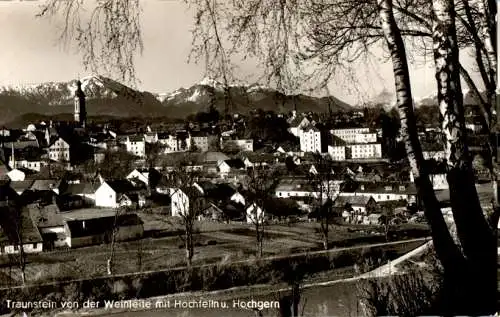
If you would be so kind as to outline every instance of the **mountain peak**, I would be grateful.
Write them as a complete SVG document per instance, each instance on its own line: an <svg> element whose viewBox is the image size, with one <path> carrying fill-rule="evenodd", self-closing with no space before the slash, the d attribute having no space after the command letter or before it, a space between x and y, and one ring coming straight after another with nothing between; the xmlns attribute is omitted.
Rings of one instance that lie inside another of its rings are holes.
<svg viewBox="0 0 500 317"><path fill-rule="evenodd" d="M220 88L224 85L223 84L216 80L208 76L205 76L201 81L197 83L199 85L208 86L216 88Z"/></svg>

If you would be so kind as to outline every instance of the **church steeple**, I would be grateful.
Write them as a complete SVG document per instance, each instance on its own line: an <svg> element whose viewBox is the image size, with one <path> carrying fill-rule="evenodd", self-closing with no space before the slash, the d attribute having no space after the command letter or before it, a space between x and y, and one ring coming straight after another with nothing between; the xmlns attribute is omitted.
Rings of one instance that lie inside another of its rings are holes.
<svg viewBox="0 0 500 317"><path fill-rule="evenodd" d="M85 127L86 121L86 100L85 95L81 87L82 83L79 79L76 84L77 84L77 88L75 92L74 101L74 121L79 123L80 127Z"/></svg>

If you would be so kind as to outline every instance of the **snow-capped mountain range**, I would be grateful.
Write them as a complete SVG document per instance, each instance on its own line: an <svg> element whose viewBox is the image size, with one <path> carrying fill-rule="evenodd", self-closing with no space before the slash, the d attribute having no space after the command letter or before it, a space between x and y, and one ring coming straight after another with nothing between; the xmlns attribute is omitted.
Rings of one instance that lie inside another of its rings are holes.
<svg viewBox="0 0 500 317"><path fill-rule="evenodd" d="M386 90L384 90L378 94L374 97L372 99L371 103L375 105L384 105L384 107L389 108L395 106L396 102L396 98L394 94ZM424 105L438 105L437 97L437 93L434 92L425 96L418 97L414 98L414 103L416 107ZM463 89L464 103L467 104L472 104L476 102L473 93L468 89Z"/></svg>
<svg viewBox="0 0 500 317"><path fill-rule="evenodd" d="M207 77L187 88L181 88L169 93L152 93L131 88L115 80L99 75L93 75L80 78L82 89L87 97L87 110L90 116L101 116L105 115L122 117L133 116L167 116L171 118L184 118L188 115L207 110L213 104L220 112L224 113L227 91L231 97L232 112L247 113L251 110L260 108L264 110L285 111L292 111L295 107L299 111L327 112L329 108L333 112L351 109L349 105L332 96L319 98L301 94L295 95L286 95L274 89L258 84L247 85L239 84L230 84L226 90L225 85L211 78ZM35 84L0 87L0 109L8 115L0 118L0 122L9 122L13 116L18 116L27 113L35 113L51 115L57 113L71 113L76 85L76 79L65 82L50 82Z"/></svg>

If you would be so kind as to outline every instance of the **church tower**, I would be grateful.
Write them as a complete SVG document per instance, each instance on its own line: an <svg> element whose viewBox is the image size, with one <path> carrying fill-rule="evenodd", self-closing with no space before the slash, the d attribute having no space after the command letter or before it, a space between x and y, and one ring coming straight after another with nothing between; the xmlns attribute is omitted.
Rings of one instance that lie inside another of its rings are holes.
<svg viewBox="0 0 500 317"><path fill-rule="evenodd" d="M78 123L81 127L85 127L86 121L86 104L85 95L81 87L81 83L79 79L77 82L77 88L75 92L74 101L74 121Z"/></svg>

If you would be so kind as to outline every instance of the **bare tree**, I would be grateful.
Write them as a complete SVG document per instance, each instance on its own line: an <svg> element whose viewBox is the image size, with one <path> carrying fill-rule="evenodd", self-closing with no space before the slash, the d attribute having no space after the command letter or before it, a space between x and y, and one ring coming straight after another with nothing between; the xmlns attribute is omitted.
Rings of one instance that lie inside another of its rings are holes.
<svg viewBox="0 0 500 317"><path fill-rule="evenodd" d="M266 223L266 215L265 208L271 193L277 182L276 171L264 168L265 167L255 167L249 170L246 179L247 199L246 203L247 207L247 220L248 218L254 226L257 250L257 257L263 257L263 245Z"/></svg>
<svg viewBox="0 0 500 317"><path fill-rule="evenodd" d="M158 142L154 142L156 143L147 143L146 146L146 164L148 168L155 168L161 154L164 152L165 146Z"/></svg>
<svg viewBox="0 0 500 317"><path fill-rule="evenodd" d="M13 230L13 235L11 235L12 242L14 243L14 253L9 256L11 260L15 262L20 271L22 284L23 286L26 285L26 275L27 255L24 248L24 221L30 221L30 219L25 217L22 210L22 207L16 204L8 211L10 211L9 216L12 227L10 230Z"/></svg>
<svg viewBox="0 0 500 317"><path fill-rule="evenodd" d="M170 190L169 194L172 200L172 215L177 216L180 218L184 233L182 238L184 242L186 254L186 259L188 267L192 267L192 261L194 254L194 244L195 222L205 207L205 202L203 196L199 190L194 186L200 175L199 171L193 170L192 166L193 162L188 152L185 156L178 164L172 172L168 175Z"/></svg>
<svg viewBox="0 0 500 317"><path fill-rule="evenodd" d="M130 211L130 207L126 206L121 206L116 208L114 213L114 217L113 224L111 230L110 252L109 257L107 261L107 275L111 275L116 273L114 269L115 251L116 237L120 229L120 225L121 217L126 214Z"/></svg>
<svg viewBox="0 0 500 317"><path fill-rule="evenodd" d="M314 211L317 213L317 219L320 225L320 231L322 235L323 245L324 250L328 250L329 246L329 239L330 223L332 222L332 218L336 215L334 205L335 200L339 197L344 183L342 179L340 182L335 174L334 176L332 160L318 153L314 155L314 171L309 171L309 182L311 186Z"/></svg>

